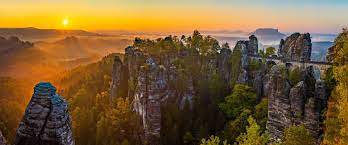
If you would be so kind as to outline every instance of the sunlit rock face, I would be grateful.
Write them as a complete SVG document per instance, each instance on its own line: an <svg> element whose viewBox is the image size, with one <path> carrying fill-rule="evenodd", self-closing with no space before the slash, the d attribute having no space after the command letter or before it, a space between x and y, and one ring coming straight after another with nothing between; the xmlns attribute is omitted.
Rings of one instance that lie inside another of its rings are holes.
<svg viewBox="0 0 348 145"><path fill-rule="evenodd" d="M319 79L315 79L314 74L312 67L303 68L302 72L303 76L302 75L301 81L296 84L292 85L289 82L288 77L285 72L287 71L285 66L277 65L272 67L270 74L270 78L268 84L268 94L269 98L268 113L268 117L267 128L272 138L276 140L281 139L286 128L292 125L304 125L307 130L311 133L314 138L319 139L322 132L321 117L322 119L321 112L326 106L327 102L327 94L325 85L324 81Z"/></svg>
<svg viewBox="0 0 348 145"><path fill-rule="evenodd" d="M286 61L310 61L311 55L312 45L310 35L309 33L303 34L297 33L295 33L293 34L285 39L286 40L281 40L280 44L280 48L278 52L279 55Z"/></svg>
<svg viewBox="0 0 348 145"><path fill-rule="evenodd" d="M72 134L71 122L71 118L68 111L68 105L66 101L60 96L56 92L56 88L49 83L41 82L35 86L33 95L27 107L23 118L18 127L17 132L16 138L14 144L17 145L74 145L74 142Z"/></svg>
<svg viewBox="0 0 348 145"><path fill-rule="evenodd" d="M0 133L0 145L6 145L6 141L3 135L2 134L1 130Z"/></svg>

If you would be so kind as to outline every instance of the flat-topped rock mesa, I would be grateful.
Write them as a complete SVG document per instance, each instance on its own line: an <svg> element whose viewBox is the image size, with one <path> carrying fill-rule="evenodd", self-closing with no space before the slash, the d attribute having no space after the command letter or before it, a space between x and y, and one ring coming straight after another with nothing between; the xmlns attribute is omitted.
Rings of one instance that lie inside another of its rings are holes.
<svg viewBox="0 0 348 145"><path fill-rule="evenodd" d="M250 35L254 35L259 38L260 41L264 43L273 44L275 42L279 42L279 40L283 39L287 36L284 34L280 33L278 29L270 28L259 28L257 29L253 32L250 33Z"/></svg>
<svg viewBox="0 0 348 145"><path fill-rule="evenodd" d="M18 127L17 132L16 138L14 144L17 145L74 145L74 142L72 134L71 119L70 115L68 111L68 106L66 101L60 96L56 92L56 88L49 83L45 82L41 82L35 86L33 95L27 107L23 118Z"/></svg>
<svg viewBox="0 0 348 145"><path fill-rule="evenodd" d="M0 133L0 145L6 145L6 141L3 135L2 134L1 130Z"/></svg>
<svg viewBox="0 0 348 145"><path fill-rule="evenodd" d="M312 47L311 38L309 33L303 34L297 33L295 33L291 35L284 40L282 39L280 43L278 54L281 57L286 61L300 61L304 62L312 60L311 59L311 53Z"/></svg>

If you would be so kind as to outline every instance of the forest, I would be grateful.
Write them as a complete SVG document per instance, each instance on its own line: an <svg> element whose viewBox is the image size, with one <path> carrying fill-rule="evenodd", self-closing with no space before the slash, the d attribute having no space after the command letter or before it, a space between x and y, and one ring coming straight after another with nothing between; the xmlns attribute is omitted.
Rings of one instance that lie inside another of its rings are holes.
<svg viewBox="0 0 348 145"><path fill-rule="evenodd" d="M167 61L171 59L170 54L178 54L182 52L186 52L193 57L175 58L171 63L177 68L175 81L168 81L169 86L175 90L173 97L161 105L160 135L159 140L161 145L230 145L234 144L243 145L313 145L317 144L330 145L348 145L348 30L344 29L335 40L333 48L333 59L332 68L328 69L323 79L330 92L327 108L322 111L323 117L322 122L324 129L319 143L303 125L293 125L285 129L283 137L279 140L272 140L267 128L269 96L260 96L252 82L240 83L238 76L241 71L241 57L242 53L239 48L234 48L228 61L231 65L230 70L230 78L227 82L216 68L209 66L211 60L224 51L231 49L228 43L220 45L217 40L209 36L203 36L197 30L190 36L170 36L153 40L135 38L132 47L151 56L158 62L165 67ZM72 120L72 128L73 136L76 145L129 145L152 144L144 141L144 131L142 118L134 109L134 95L139 84L130 79L127 83L130 93L118 95L113 99L110 92L113 77L112 73L115 57L121 58L123 64L125 61L126 54L116 53L104 57L100 61L71 69L48 79L57 89L57 93L65 98L69 105L69 110ZM34 82L7 77L0 77L0 129L7 141L11 143L15 140L16 130L31 96ZM256 52L262 57L262 61L252 61L247 65L247 70L253 73L261 70L267 72L271 71L271 66L266 62L266 58L275 54L275 48L270 47L263 51ZM287 76L290 84L297 84L301 79L301 70L293 69ZM190 91L190 84L195 89L191 99L185 99L178 105L179 97Z"/></svg>

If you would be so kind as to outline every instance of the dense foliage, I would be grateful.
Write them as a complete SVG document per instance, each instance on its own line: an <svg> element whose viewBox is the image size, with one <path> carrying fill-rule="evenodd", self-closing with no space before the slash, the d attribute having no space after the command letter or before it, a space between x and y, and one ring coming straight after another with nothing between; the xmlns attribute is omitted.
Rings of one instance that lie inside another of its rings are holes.
<svg viewBox="0 0 348 145"><path fill-rule="evenodd" d="M315 140L312 136L304 126L292 126L288 128L287 128L284 133L282 145L316 145Z"/></svg>
<svg viewBox="0 0 348 145"><path fill-rule="evenodd" d="M348 97L347 99L348 93L348 50L348 30L344 29L342 33L336 38L335 43L333 47L333 61L334 65L333 66L332 73L328 73L328 75L325 80L329 83L334 90L331 94L331 97L329 103L328 110L326 114L326 130L325 135L324 144L339 144L341 145L348 144ZM334 87L332 86L337 85Z"/></svg>
<svg viewBox="0 0 348 145"><path fill-rule="evenodd" d="M0 129L9 142L11 142L15 139L16 130L24 112L25 106L29 99L32 84L31 83L27 81L23 81L7 77L0 77Z"/></svg>
<svg viewBox="0 0 348 145"><path fill-rule="evenodd" d="M141 50L146 52L164 62L163 54L177 53L184 51L198 56L184 58L175 60L174 64L178 69L177 81L171 83L177 88L175 96L161 106L161 129L160 140L161 144L170 145L188 144L219 145L235 144L246 145L263 145L270 142L266 129L268 110L268 101L267 96L257 96L251 84L241 84L237 83L240 72L242 52L238 48L234 50L229 61L231 65L231 82L225 82L214 67L210 66L210 60L217 55L222 48L229 48L227 42L220 47L217 40L209 36L204 36L195 30L192 36L183 37L170 36L153 40L136 38L133 45ZM140 118L132 109L132 97L118 96L114 99L110 99L110 89L112 66L116 55L122 58L122 54L111 54L98 62L83 66L67 71L52 79L60 94L68 100L72 119L73 134L77 145L134 145L143 143L143 127ZM324 79L330 90L335 89L331 95L328 109L326 113L324 144L348 144L348 107L347 91L348 85L347 67L348 43L348 32L344 31L336 40L335 51L334 67L330 69ZM0 78L0 129L9 141L13 141L18 122L24 111L24 107L29 100L21 97L30 95L32 84L28 85L20 81L9 78ZM303 126L293 126L286 129L282 145L313 144L313 139ZM249 62L248 68L251 73L255 73L265 66L265 58L274 54L274 48L267 48L266 52L260 51L263 61L253 60ZM187 100L181 105L177 105L176 98L186 91L189 79L191 79L195 90L192 100ZM300 69L296 68L289 72L289 79L292 85L299 83L301 75ZM131 80L128 85L131 89L133 85Z"/></svg>
<svg viewBox="0 0 348 145"><path fill-rule="evenodd" d="M120 97L111 102L110 99L109 91L111 80L112 64L116 55L120 56L120 54L113 54L104 58L99 62L90 64L86 66L82 66L66 72L56 79L55 84L59 89L61 95L68 99L70 106L70 110L72 114L74 139L75 139L77 145L108 145L131 144L139 144L141 140L142 127L140 126L139 117L132 111L131 100L127 98Z"/></svg>
<svg viewBox="0 0 348 145"><path fill-rule="evenodd" d="M246 133L241 134L237 139L238 144L241 145L267 145L267 144L269 141L269 137L267 133L263 133L263 135L260 127L252 117L250 117L249 116L248 121L249 126L247 126L246 131Z"/></svg>

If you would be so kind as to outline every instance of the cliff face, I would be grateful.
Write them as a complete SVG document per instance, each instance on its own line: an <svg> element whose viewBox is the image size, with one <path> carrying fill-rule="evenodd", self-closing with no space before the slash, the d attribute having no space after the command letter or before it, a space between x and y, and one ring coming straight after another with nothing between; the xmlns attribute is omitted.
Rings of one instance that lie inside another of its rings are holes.
<svg viewBox="0 0 348 145"><path fill-rule="evenodd" d="M168 100L175 102L181 107L186 100L192 101L191 100L194 94L192 76L187 72L183 71L179 65L175 65L175 61L181 60L185 61L185 58L189 58L187 53L183 51L177 54L163 54L159 57L150 55L145 52L140 51L134 47L128 47L126 50L126 63L129 70L129 80L131 84L128 89L129 93L134 95L134 108L136 112L142 116L143 124L145 131L145 139L152 144L159 144L159 140L161 128L161 106L167 103Z"/></svg>
<svg viewBox="0 0 348 145"><path fill-rule="evenodd" d="M163 52L159 55L151 54L134 46L130 46L125 49L126 54L123 63L117 57L115 61L112 81L111 94L117 94L124 89L120 89L120 82L122 77L120 73L126 71L128 83L127 91L128 97L133 99L134 110L140 115L142 116L143 124L145 131L145 140L155 145L159 143L159 139L161 131L161 107L166 105L166 103L176 103L181 109L188 101L192 106L193 97L196 93L197 80L211 80L216 74L226 86L229 86L231 78L231 63L230 58L232 53L230 49L221 49L219 53L202 57L198 52L186 50L185 49L175 52Z"/></svg>
<svg viewBox="0 0 348 145"><path fill-rule="evenodd" d="M110 90L111 90L110 94L111 98L109 99L113 100L116 97L127 97L128 95L128 72L126 67L123 63L119 56L116 56L114 59L113 70L112 68L112 73L111 78L112 76L112 82Z"/></svg>
<svg viewBox="0 0 348 145"><path fill-rule="evenodd" d="M182 108L185 102L189 102L192 108L192 103L193 97L197 95L200 80L212 80L212 78L219 78L225 86L231 87L231 83L238 83L247 84L253 87L257 94L259 102L263 97L269 97L268 116L268 120L267 127L273 139L277 139L282 137L284 129L294 124L303 124L312 133L314 137L318 138L321 131L320 126L320 112L326 105L326 93L325 84L320 80L316 76L312 67L301 67L302 74L300 82L293 84L289 79L289 72L293 69L285 62L278 61L282 64L277 64L273 61L269 61L263 64L262 58L258 57L258 44L256 36L250 36L248 41L238 41L232 53L230 49L224 48L213 54L203 55L196 51L185 49L172 51L164 50L154 53L135 46L126 47L124 61L116 57L113 68L111 93L113 97L117 97L120 92L126 92L127 96L133 100L134 109L142 118L146 141L151 144L160 144L161 126L162 117L161 114L163 108L168 102L174 103ZM310 59L310 55L311 47L309 34L294 34L285 40L281 41L282 49L280 52L284 58L288 58L292 61L306 61ZM126 84L127 88L120 88Z"/></svg>
<svg viewBox="0 0 348 145"><path fill-rule="evenodd" d="M250 36L248 41L238 41L234 49L234 54L237 51L241 52L240 69L239 75L237 81L239 83L245 84L251 81L249 75L250 77L249 69L248 71L249 60L250 62L249 56L257 56L258 54L258 42L257 38L253 35L251 36Z"/></svg>
<svg viewBox="0 0 348 145"><path fill-rule="evenodd" d="M280 47L278 54L286 61L310 61L311 57L311 53L312 47L310 35L309 33L303 34L297 33L295 33L285 39L285 41L283 40L281 40Z"/></svg>
<svg viewBox="0 0 348 145"><path fill-rule="evenodd" d="M0 145L6 145L6 141L3 135L2 134L1 130L0 133Z"/></svg>
<svg viewBox="0 0 348 145"><path fill-rule="evenodd" d="M304 125L315 138L318 139L322 129L320 125L320 120L321 116L320 112L326 107L327 98L327 94L324 82L321 80L314 78L314 73L312 67L304 68L302 71L304 75L302 76L301 81L296 84L292 86L289 82L288 77L286 74L287 68L283 66L278 65L273 67L270 73L269 88L269 93L268 118L267 127L270 134L273 139L280 139L283 135L284 129L293 125Z"/></svg>
<svg viewBox="0 0 348 145"><path fill-rule="evenodd" d="M24 116L18 127L15 141L14 145L74 145L74 140L73 140L71 124L71 119L68 111L68 107L66 101L60 96L56 93L56 88L49 83L40 83L35 86L33 95L28 105Z"/></svg>

